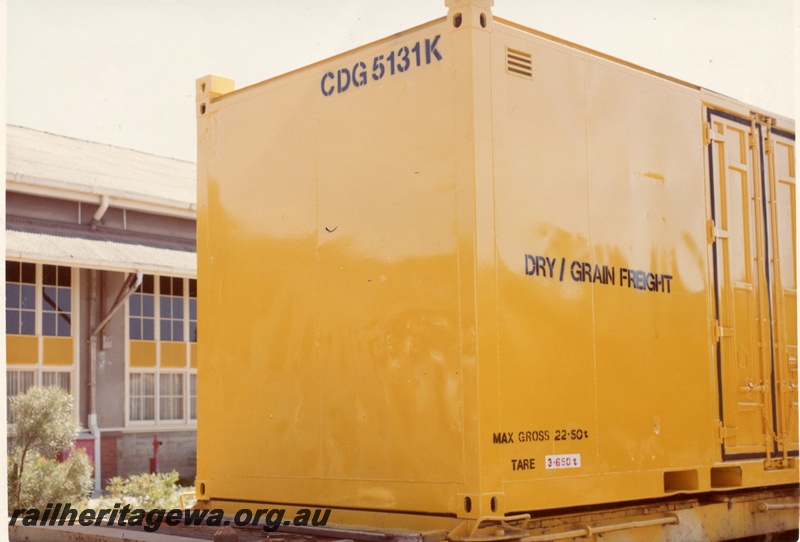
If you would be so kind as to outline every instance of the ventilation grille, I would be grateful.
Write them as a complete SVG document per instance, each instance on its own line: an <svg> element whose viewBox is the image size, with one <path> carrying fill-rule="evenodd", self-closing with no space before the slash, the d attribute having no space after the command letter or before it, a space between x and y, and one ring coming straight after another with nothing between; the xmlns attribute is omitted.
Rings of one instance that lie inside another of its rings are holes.
<svg viewBox="0 0 800 542"><path fill-rule="evenodd" d="M533 79L532 59L532 55L512 48L506 48L506 71L511 74L531 80Z"/></svg>

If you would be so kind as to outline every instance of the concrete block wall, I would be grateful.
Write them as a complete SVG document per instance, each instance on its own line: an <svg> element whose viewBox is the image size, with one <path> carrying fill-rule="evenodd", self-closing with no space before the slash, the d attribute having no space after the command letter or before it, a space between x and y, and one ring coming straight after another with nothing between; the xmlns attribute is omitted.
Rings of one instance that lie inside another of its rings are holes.
<svg viewBox="0 0 800 542"><path fill-rule="evenodd" d="M159 450L159 472L166 472L176 469L182 479L192 483L196 475L196 431L172 431L156 433L161 444ZM117 453L119 469L118 476L125 476L150 472L150 459L153 455L153 442L155 433L146 432L144 433L128 433L121 436L117 442Z"/></svg>

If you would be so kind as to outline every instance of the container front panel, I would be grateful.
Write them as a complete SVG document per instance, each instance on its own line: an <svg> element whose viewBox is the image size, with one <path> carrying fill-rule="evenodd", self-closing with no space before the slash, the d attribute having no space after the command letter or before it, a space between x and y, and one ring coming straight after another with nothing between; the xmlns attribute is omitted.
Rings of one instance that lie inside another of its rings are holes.
<svg viewBox="0 0 800 542"><path fill-rule="evenodd" d="M451 45L435 23L225 97L211 106L206 122L213 149L206 154L208 222L202 225L200 264L206 292L200 309L205 316L199 372L201 394L198 474L212 499L434 512L449 512L465 479L463 371L460 354L461 334L454 167Z"/></svg>

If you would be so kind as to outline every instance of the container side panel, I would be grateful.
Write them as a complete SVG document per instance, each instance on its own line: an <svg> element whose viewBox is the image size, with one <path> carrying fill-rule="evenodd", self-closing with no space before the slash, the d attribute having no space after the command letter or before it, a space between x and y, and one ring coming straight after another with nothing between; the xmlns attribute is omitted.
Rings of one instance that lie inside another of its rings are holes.
<svg viewBox="0 0 800 542"><path fill-rule="evenodd" d="M713 462L716 444L712 438L715 418L708 383L713 376L708 347L706 212L700 104L696 94L657 79L599 63L587 64L588 153L591 209L591 233L594 263L609 265L614 276L605 281L593 281L599 451L598 464L603 472L646 471L652 469L684 469ZM701 489L699 484L687 483L683 489ZM666 482L658 490L665 491Z"/></svg>
<svg viewBox="0 0 800 542"><path fill-rule="evenodd" d="M658 496L666 491L662 471L712 463L715 450L713 401L709 384L712 368L707 340L708 322L704 171L700 99L690 90L496 25L495 35L493 92L500 330L500 369L501 427L481 438L495 440L495 458L506 470L507 511ZM519 74L519 58L531 63ZM699 490L702 480L683 488ZM542 488L559 488L555 494Z"/></svg>
<svg viewBox="0 0 800 542"><path fill-rule="evenodd" d="M494 442L494 458L507 481L522 481L575 474L576 469L546 470L546 456L556 454L579 454L588 465L595 455L596 427L593 411L595 400L592 334L592 302L590 289L570 279L569 265L563 267L563 259L589 261L591 257L586 152L586 118L584 100L584 62L571 54L510 36L505 43L495 34L493 82L495 169L500 320L499 333L501 424L483 438ZM528 79L507 71L508 55L521 55L532 55L534 78ZM563 432L583 431L579 440L563 441ZM526 485L534 493L534 484Z"/></svg>

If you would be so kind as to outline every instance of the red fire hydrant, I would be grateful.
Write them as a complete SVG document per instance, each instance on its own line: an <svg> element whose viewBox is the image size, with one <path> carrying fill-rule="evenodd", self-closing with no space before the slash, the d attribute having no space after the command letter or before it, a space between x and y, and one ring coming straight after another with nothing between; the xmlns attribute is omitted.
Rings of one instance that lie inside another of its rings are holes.
<svg viewBox="0 0 800 542"><path fill-rule="evenodd" d="M158 460L159 447L163 444L158 438L158 434L155 434L153 441L153 456L150 460L150 473L153 474L157 473L159 470L159 458Z"/></svg>

